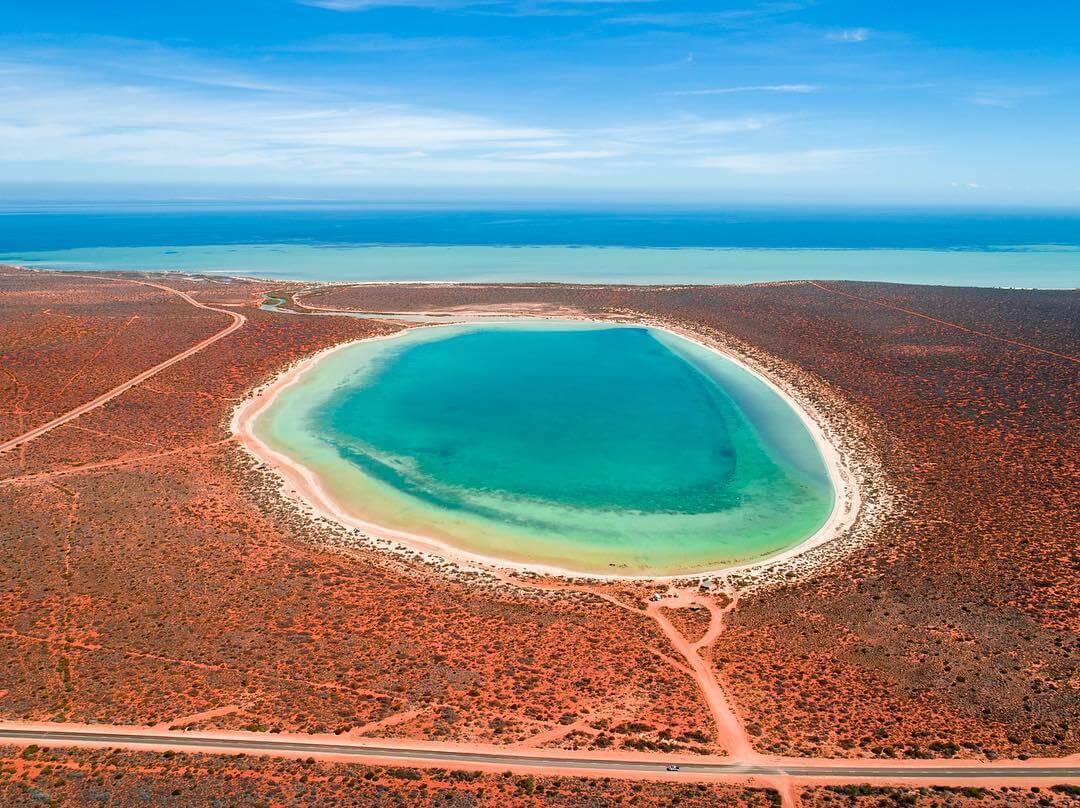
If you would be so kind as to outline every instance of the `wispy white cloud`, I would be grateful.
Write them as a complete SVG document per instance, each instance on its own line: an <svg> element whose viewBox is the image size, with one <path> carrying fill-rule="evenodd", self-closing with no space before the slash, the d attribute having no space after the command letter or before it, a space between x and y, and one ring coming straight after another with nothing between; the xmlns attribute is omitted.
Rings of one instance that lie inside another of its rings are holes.
<svg viewBox="0 0 1080 808"><path fill-rule="evenodd" d="M542 152L524 152L513 155L515 160L541 160L545 161L580 160L591 160L618 157L625 155L624 151L596 149L591 150L587 149L571 150L566 149Z"/></svg>
<svg viewBox="0 0 1080 808"><path fill-rule="evenodd" d="M647 124L634 124L617 127L608 130L609 135L631 143L667 143L672 144L702 141L735 134L758 132L780 123L783 119L779 116L752 115L730 118L713 119L683 116L670 120L653 121Z"/></svg>
<svg viewBox="0 0 1080 808"><path fill-rule="evenodd" d="M911 153L907 150L887 148L839 148L776 152L742 152L705 156L692 162L697 167L719 169L742 174L790 174L838 170L851 166L868 158Z"/></svg>
<svg viewBox="0 0 1080 808"><path fill-rule="evenodd" d="M115 70L93 73L56 53L48 64L40 51L0 58L0 140L0 163L44 163L158 169L175 173L187 169L214 169L329 177L373 173L377 174L497 171L502 167L509 173L584 170L583 166L613 168L626 164L663 166L718 147L733 136L763 131L783 119L764 115L723 118L691 116L574 127L405 103L385 103L343 87L321 86L317 92L301 93L296 87L222 69L214 63L184 53L179 72L204 77L196 82L174 81L164 50L147 61L144 47L129 48L130 66L121 47L112 55Z"/></svg>
<svg viewBox="0 0 1080 808"><path fill-rule="evenodd" d="M336 34L303 41L279 49L283 52L356 54L373 53L414 53L446 49L458 49L476 46L478 40L466 37L391 36L383 34Z"/></svg>
<svg viewBox="0 0 1080 808"><path fill-rule="evenodd" d="M848 28L830 32L826 36L827 39L837 42L844 42L855 43L867 41L874 34L869 28L863 27L857 27L853 28Z"/></svg>
<svg viewBox="0 0 1080 808"><path fill-rule="evenodd" d="M823 89L820 85L808 84L778 84L774 85L753 85L676 91L670 94L680 96L697 96L720 95L743 93L777 93L810 94L819 92Z"/></svg>
<svg viewBox="0 0 1080 808"><path fill-rule="evenodd" d="M271 78L252 72L248 66L220 58L209 60L196 52L176 47L167 47L155 42L108 36L72 37L63 48L49 41L25 41L9 38L0 41L0 54L7 54L6 67L42 77L63 75L76 81L92 82L98 78L107 76L122 77L125 84L169 84L174 86L269 93L289 93L313 95L311 84Z"/></svg>
<svg viewBox="0 0 1080 808"><path fill-rule="evenodd" d="M6 162L51 161L158 166L254 166L321 171L361 170L387 158L423 160L425 155L494 148L535 150L561 145L566 137L551 128L510 123L469 113L374 102L339 96L324 99L230 86L228 92L200 92L158 84L98 80L89 82L62 68L31 69L24 66L0 86L0 135L5 143L0 159Z"/></svg>
<svg viewBox="0 0 1080 808"><path fill-rule="evenodd" d="M441 9L458 8L469 5L476 5L484 0L297 0L300 4L329 10L345 12L354 11L363 11L381 7L405 7Z"/></svg>
<svg viewBox="0 0 1080 808"><path fill-rule="evenodd" d="M360 12L380 8L411 8L441 10L455 10L465 8L502 8L506 13L523 16L573 13L574 7L605 7L616 8L627 5L658 2L658 0L389 0L297 0L299 4L341 12Z"/></svg>
<svg viewBox="0 0 1080 808"><path fill-rule="evenodd" d="M609 22L625 25L643 26L665 28L740 28L803 9L807 5L802 2L770 2L744 8L715 11L648 11L614 16L609 18Z"/></svg>
<svg viewBox="0 0 1080 808"><path fill-rule="evenodd" d="M976 105L1006 109L1011 108L1022 101L1033 98L1050 95L1052 91L1047 88L1033 87L1011 87L1005 86L984 88L967 97L968 102Z"/></svg>
<svg viewBox="0 0 1080 808"><path fill-rule="evenodd" d="M1012 108L1014 101L1012 98L1008 98L995 94L980 93L969 97L968 101L974 105L1002 108Z"/></svg>
<svg viewBox="0 0 1080 808"><path fill-rule="evenodd" d="M0 52L0 168L8 173L66 175L67 166L85 176L151 179L210 177L228 180L345 181L355 177L371 183L466 183L479 176L492 183L537 182L616 182L709 183L710 169L750 177L844 170L897 150L866 148L783 149L791 141L790 125L801 120L773 113L720 116L650 112L640 115L598 116L589 122L544 108L511 106L500 112L383 99L410 97L387 86L366 88L328 76L310 82L275 65L240 64L199 52L145 43L114 40L88 47L86 41L73 51L12 43ZM748 93L801 94L821 91L820 85L789 83L733 86L681 91L689 95ZM399 43L364 35L303 44L297 47L392 48ZM440 46L424 40L415 47Z"/></svg>

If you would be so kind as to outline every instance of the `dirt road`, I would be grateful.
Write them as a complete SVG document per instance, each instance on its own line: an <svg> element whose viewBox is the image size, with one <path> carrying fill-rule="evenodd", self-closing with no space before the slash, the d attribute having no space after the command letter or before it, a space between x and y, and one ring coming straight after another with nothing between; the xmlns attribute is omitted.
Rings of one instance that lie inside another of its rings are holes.
<svg viewBox="0 0 1080 808"><path fill-rule="evenodd" d="M100 407L111 400L162 371L215 343L243 326L247 318L240 313L204 304L185 293L168 286L147 281L111 278L107 279L157 288L180 297L194 307L227 315L232 320L230 324L215 334L128 380L95 398L43 424L0 444L0 454L19 447L52 430L78 418L84 414Z"/></svg>

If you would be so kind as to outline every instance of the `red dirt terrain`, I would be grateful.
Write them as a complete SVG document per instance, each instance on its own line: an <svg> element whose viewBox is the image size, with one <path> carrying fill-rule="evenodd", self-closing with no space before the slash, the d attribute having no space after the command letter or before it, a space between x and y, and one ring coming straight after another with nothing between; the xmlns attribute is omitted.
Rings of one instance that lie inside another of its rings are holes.
<svg viewBox="0 0 1080 808"><path fill-rule="evenodd" d="M79 750L24 750L0 746L0 801L6 806L36 806L44 803L70 805L150 804L256 806L261 805L382 806L449 806L453 808L529 808L541 806L624 805L706 808L723 804L765 808L780 804L775 790L719 784L675 784L666 782L602 780L391 767L373 767L300 760L276 760L250 757Z"/></svg>
<svg viewBox="0 0 1080 808"><path fill-rule="evenodd" d="M344 318L288 317L255 308L269 285L241 284L224 289L229 295L246 294L246 327L90 413L0 457L0 532L5 562L0 572L0 646L10 663L0 689L0 708L5 718L156 724L197 716L192 727L250 728L616 748L633 741L684 750L721 751L694 681L656 652L667 642L647 617L626 620L613 605L590 595L551 594L509 587L488 576L438 575L427 565L359 547L342 553L343 530L312 522L278 495L278 483L229 441L227 422L232 409L247 392L300 357L337 342L386 332L399 326ZM135 375L158 356L112 355L116 376ZM217 302L220 285L207 283L188 290L207 303ZM65 279L43 275L53 287Z"/></svg>
<svg viewBox="0 0 1080 808"><path fill-rule="evenodd" d="M914 788L906 787L880 787L856 785L809 787L801 792L801 803L804 808L882 808L886 806L918 806L928 808L978 808L996 806L1011 808L1015 806L1042 806L1053 808L1073 805L1080 793L1075 787L1060 785L1048 787L1005 787L997 789L978 787L949 787L945 786Z"/></svg>
<svg viewBox="0 0 1080 808"><path fill-rule="evenodd" d="M193 342L210 335L219 325L218 315L195 308L163 290L116 279L60 278L43 274L7 273L0 276L0 442L87 401L125 380L126 363L114 362L115 356L126 356L149 367L174 355Z"/></svg>
<svg viewBox="0 0 1080 808"><path fill-rule="evenodd" d="M724 753L714 710L697 683L713 674L744 739L756 753L832 757L1059 757L1077 753L1077 442L1078 294L986 291L835 283L745 287L399 286L304 288L265 282L141 275L247 317L242 327L115 398L0 458L0 719L348 734L592 750ZM646 609L649 585L528 582L374 549L344 528L315 519L281 495L278 479L234 444L227 426L232 410L250 391L301 358L330 345L400 329L403 323L261 311L257 304L272 291L293 305L385 311L500 305L653 319L735 345L819 406L842 404L889 481L894 503L864 542L839 558L774 585L692 596ZM229 316L200 309L164 292L114 279L0 269L0 422L7 440L118 385L228 326ZM17 804L35 790L81 805L109 777L128 803L170 784L195 802L331 802L370 792L369 804L540 805L514 778L412 772L287 761L76 750L5 756L0 791ZM534 781L547 804L764 804L779 796L770 791L693 792L700 787L566 778ZM941 805L1064 804L1063 792L852 792L802 788L803 804L937 804Z"/></svg>
<svg viewBox="0 0 1080 808"><path fill-rule="evenodd" d="M1076 658L1080 578L1076 553L1077 519L1080 395L1080 293L980 290L850 283L794 283L744 287L466 286L327 287L298 295L300 304L363 310L440 310L484 304L570 306L591 314L649 317L736 342L812 400L830 397L855 416L895 490L897 505L869 544L820 574L744 598L714 647L713 658L759 750L778 754L901 757L1057 755L1077 752Z"/></svg>

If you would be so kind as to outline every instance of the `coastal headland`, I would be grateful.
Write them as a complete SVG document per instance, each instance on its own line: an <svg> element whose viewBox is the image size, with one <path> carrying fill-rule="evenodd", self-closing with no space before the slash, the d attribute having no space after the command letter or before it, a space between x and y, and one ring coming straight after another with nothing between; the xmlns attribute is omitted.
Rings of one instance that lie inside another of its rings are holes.
<svg viewBox="0 0 1080 808"><path fill-rule="evenodd" d="M395 742L547 751L559 758L725 759L757 766L780 758L879 765L894 773L850 792L855 803L926 797L945 805L1068 804L1077 751L1075 518L1079 294L831 282L722 286L304 284L184 275L72 274L0 269L0 443L16 443L0 455L0 654L0 720L6 725L99 725ZM234 412L256 391L325 350L411 327L405 320L335 314L346 312L572 316L662 325L731 351L790 395L841 456L863 503L841 536L762 571L724 571L707 582L573 579L497 566L460 564L409 548L394 552L283 493L280 476L241 446L231 429ZM599 794L646 803L824 805L848 799L852 776L810 783L778 771L682 783L673 775L476 773L416 761L380 766L140 749L42 749L43 741L0 748L0 794L13 803L32 788L83 801L97 776L132 794L155 780L194 799L220 798L247 783L291 799L303 794L338 800L381 785L506 804L575 804ZM1028 759L1059 761L1054 774L988 782L976 769ZM947 761L974 768L962 783L903 777ZM260 308L268 294L284 301L276 312Z"/></svg>

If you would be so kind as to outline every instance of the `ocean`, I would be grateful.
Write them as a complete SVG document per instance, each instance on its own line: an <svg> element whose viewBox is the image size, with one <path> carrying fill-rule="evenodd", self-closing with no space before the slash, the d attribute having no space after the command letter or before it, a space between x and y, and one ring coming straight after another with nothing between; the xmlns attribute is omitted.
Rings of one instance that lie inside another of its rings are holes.
<svg viewBox="0 0 1080 808"><path fill-rule="evenodd" d="M805 279L843 279L992 287L1069 288L1080 286L1080 213L1067 211L985 211L756 208L735 210L458 208L435 206L360 207L328 206L245 208L170 204L104 208L11 210L0 213L0 262L73 270L156 270L240 274L279 279L334 281L423 280L666 283L737 283Z"/></svg>

